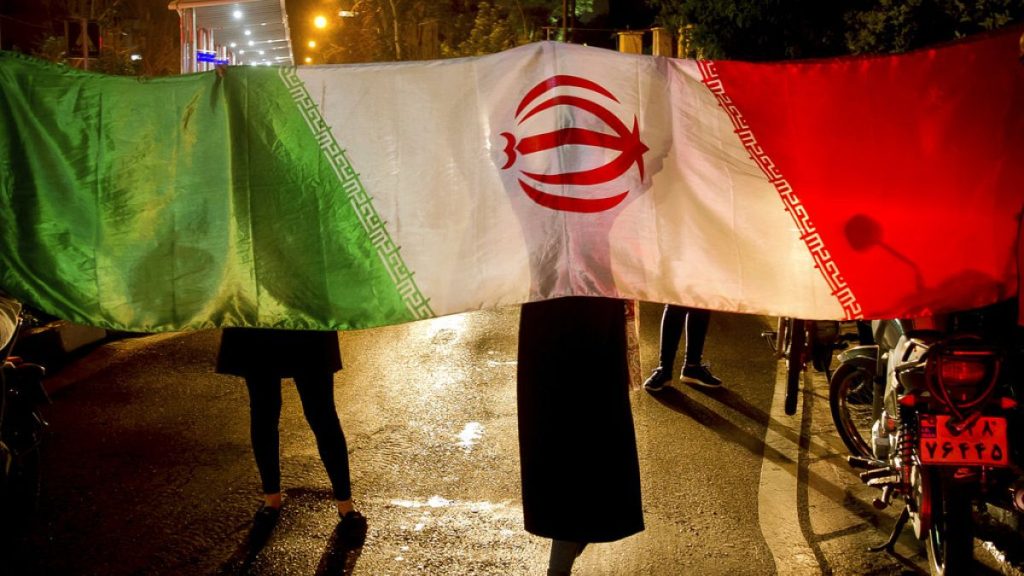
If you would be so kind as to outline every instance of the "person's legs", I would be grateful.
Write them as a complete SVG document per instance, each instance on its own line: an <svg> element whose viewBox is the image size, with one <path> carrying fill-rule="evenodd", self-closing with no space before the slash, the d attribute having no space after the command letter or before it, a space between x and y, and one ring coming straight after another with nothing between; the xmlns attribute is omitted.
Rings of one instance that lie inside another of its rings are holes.
<svg viewBox="0 0 1024 576"><path fill-rule="evenodd" d="M687 315L687 308L673 305L666 305L662 317L660 335L659 366L669 373L673 371L675 359Z"/></svg>
<svg viewBox="0 0 1024 576"><path fill-rule="evenodd" d="M575 560L583 551L588 543L553 539L552 540L550 551L548 571L548 576L570 576Z"/></svg>
<svg viewBox="0 0 1024 576"><path fill-rule="evenodd" d="M316 439L319 453L332 486L332 490L340 520L337 530L341 542L348 546L354 547L363 546L367 531L367 521L354 507L351 494L351 485L347 445L334 402L334 385L332 373L296 377L295 381L302 405L305 417Z"/></svg>
<svg viewBox="0 0 1024 576"><path fill-rule="evenodd" d="M703 351L710 322L710 311L702 309L687 309L686 315L685 328L686 341L685 344L685 365L699 365L702 359Z"/></svg>
<svg viewBox="0 0 1024 576"><path fill-rule="evenodd" d="M686 313L686 337L684 366L680 375L683 382L712 388L721 386L721 380L713 375L707 366L702 364L703 351L710 322L710 310L687 308Z"/></svg>
<svg viewBox="0 0 1024 576"><path fill-rule="evenodd" d="M331 483L334 496L339 503L339 512L344 513L352 510L351 503L351 487L347 445L334 402L334 389L333 374L325 374L301 376L294 378L306 419L315 436L319 453Z"/></svg>
<svg viewBox="0 0 1024 576"><path fill-rule="evenodd" d="M686 318L687 308L673 305L666 305L662 315L660 338L659 364L644 384L645 389L652 391L659 391L673 379L673 371L676 354Z"/></svg>
<svg viewBox="0 0 1024 576"><path fill-rule="evenodd" d="M252 376L245 378L250 400L250 434L252 447L264 494L265 505L270 508L279 508L281 504L279 436L279 421L282 401L280 381L277 377Z"/></svg>

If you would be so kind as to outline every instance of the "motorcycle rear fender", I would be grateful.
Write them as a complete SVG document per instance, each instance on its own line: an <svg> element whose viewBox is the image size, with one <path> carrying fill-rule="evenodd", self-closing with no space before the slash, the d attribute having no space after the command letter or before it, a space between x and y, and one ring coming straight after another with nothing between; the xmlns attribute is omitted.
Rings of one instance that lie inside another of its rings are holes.
<svg viewBox="0 0 1024 576"><path fill-rule="evenodd" d="M863 345L850 348L837 355L838 360L842 364L851 364L868 370L874 372L877 368L879 349L879 345Z"/></svg>

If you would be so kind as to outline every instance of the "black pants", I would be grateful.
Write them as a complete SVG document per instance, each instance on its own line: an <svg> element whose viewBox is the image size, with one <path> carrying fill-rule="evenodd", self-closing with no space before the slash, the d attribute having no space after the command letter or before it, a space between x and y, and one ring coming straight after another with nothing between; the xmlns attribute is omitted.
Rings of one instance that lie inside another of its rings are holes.
<svg viewBox="0 0 1024 576"><path fill-rule="evenodd" d="M305 417L316 439L318 450L332 486L333 495L336 500L347 500L351 498L351 489L347 445L334 402L333 374L326 373L321 375L299 376L294 379L301 401ZM251 376L246 378L250 399L250 429L252 446L264 493L272 494L281 492L279 424L282 402L281 379L275 377Z"/></svg>
<svg viewBox="0 0 1024 576"><path fill-rule="evenodd" d="M675 358L684 328L686 337L685 348L685 361L687 365L699 364L702 358L704 345L710 322L710 310L670 305L666 305L664 310L661 324L660 347L659 361L662 369L669 372L673 370Z"/></svg>

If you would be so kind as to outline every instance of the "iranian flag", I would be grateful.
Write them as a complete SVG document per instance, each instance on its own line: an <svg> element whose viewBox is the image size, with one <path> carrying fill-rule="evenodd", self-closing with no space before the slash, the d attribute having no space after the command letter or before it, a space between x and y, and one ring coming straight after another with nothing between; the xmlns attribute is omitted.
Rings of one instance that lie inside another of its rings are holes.
<svg viewBox="0 0 1024 576"><path fill-rule="evenodd" d="M378 326L491 307L576 295L668 302L718 310L820 319L904 317L983 306L1018 294L1018 241L1024 192L1024 67L1018 61L1018 29L903 55L757 64L650 57L558 43L537 43L478 58L365 65L286 68L250 67L158 79L111 77L67 69L5 52L0 58L0 289L61 318L114 329L153 331L232 326L344 329Z"/></svg>

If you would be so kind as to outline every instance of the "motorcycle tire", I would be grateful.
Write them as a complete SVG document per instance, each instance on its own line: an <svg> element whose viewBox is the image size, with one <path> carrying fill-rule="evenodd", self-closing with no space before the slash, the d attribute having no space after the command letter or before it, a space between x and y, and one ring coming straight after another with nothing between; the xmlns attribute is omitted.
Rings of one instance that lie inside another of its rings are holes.
<svg viewBox="0 0 1024 576"><path fill-rule="evenodd" d="M805 321L800 319L792 319L789 329L789 344L786 352L786 389L784 405L785 415L795 415L799 391L799 386L804 367L804 359L806 340Z"/></svg>
<svg viewBox="0 0 1024 576"><path fill-rule="evenodd" d="M927 538L927 550L930 572L933 576L951 576L973 573L974 562L973 555L973 532L972 501L970 492L954 485L951 481L934 476L931 485L931 523Z"/></svg>
<svg viewBox="0 0 1024 576"><path fill-rule="evenodd" d="M873 421L872 409L873 405L873 373L862 367L844 363L836 369L829 381L829 405L834 424L839 435L851 455L864 458L873 458L870 440Z"/></svg>

